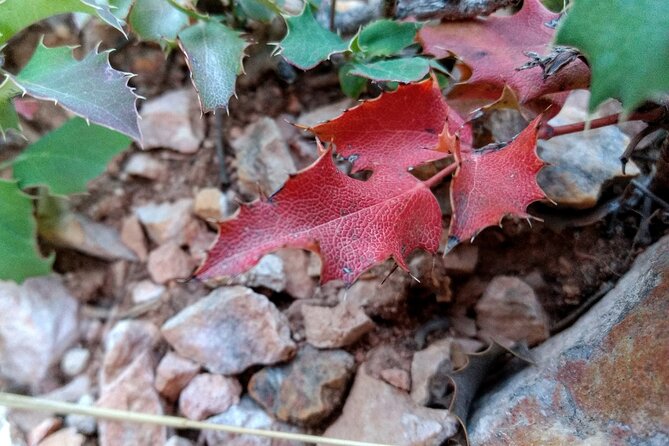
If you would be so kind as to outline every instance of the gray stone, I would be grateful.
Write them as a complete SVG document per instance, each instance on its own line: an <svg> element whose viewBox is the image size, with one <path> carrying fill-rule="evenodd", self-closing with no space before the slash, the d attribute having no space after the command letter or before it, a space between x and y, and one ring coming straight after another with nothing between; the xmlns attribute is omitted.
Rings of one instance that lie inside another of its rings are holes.
<svg viewBox="0 0 669 446"><path fill-rule="evenodd" d="M281 292L285 290L287 281L285 273L283 260L278 256L274 254L267 254L261 258L257 264L248 271L237 276L230 281L230 283L254 288L257 287L264 287L276 292Z"/></svg>
<svg viewBox="0 0 669 446"><path fill-rule="evenodd" d="M32 278L27 280L21 285L11 282L0 281L0 377L18 384L36 386L45 378L50 367L59 361L62 355L78 337L78 302L63 285L60 276L53 275L48 277Z"/></svg>
<svg viewBox="0 0 669 446"><path fill-rule="evenodd" d="M185 309L167 321L161 329L165 338L180 355L201 364L211 372L228 375L242 372L251 365L268 365L289 359L294 355L296 347L290 337L290 331L287 319L265 296L258 294L247 288L236 286L218 288L201 300Z"/></svg>
<svg viewBox="0 0 669 446"><path fill-rule="evenodd" d="M354 357L342 350L334 350L320 351L307 345L298 354L295 359L286 365L265 368L254 374L248 385L250 395L268 411L282 421L305 426L316 426L341 406L355 367Z"/></svg>
<svg viewBox="0 0 669 446"><path fill-rule="evenodd" d="M411 376L412 380L411 389L411 397L418 405L426 405L429 401L431 394L430 384L432 380L436 375L450 372L457 368L453 356L458 354L454 350L453 340L448 338L435 342L424 349L415 353L411 365Z"/></svg>
<svg viewBox="0 0 669 446"><path fill-rule="evenodd" d="M93 435L97 430L97 421L95 417L79 414L70 414L65 417L65 424L76 429L76 431L86 435ZM94 406L95 401L91 394L86 394L77 401L77 404L81 406Z"/></svg>
<svg viewBox="0 0 669 446"><path fill-rule="evenodd" d="M602 190L606 183L617 178L635 176L640 172L635 165L629 163L626 170L627 175L623 175L619 159L629 142L629 137L616 125L557 137L550 140L538 142L538 152L540 157L549 164L538 174L538 182L549 198L561 205L576 208L589 208L595 206ZM557 126L587 120L587 109L580 105L571 97L557 116L550 121L551 125Z"/></svg>
<svg viewBox="0 0 669 446"><path fill-rule="evenodd" d="M322 435L328 437L406 446L440 445L457 432L459 423L447 410L431 409L417 405L407 393L369 375L364 364L359 367L355 381L344 406L342 415Z"/></svg>
<svg viewBox="0 0 669 446"><path fill-rule="evenodd" d="M88 364L91 355L89 349L79 347L68 350L63 356L60 363L60 367L64 374L70 378L82 373Z"/></svg>
<svg viewBox="0 0 669 446"><path fill-rule="evenodd" d="M242 136L234 140L231 144L235 151L239 184L241 192L249 196L257 196L259 192L269 196L278 190L285 182L290 174L297 171L288 146L284 140L280 129L274 120L268 117L264 117L246 127Z"/></svg>
<svg viewBox="0 0 669 446"><path fill-rule="evenodd" d="M571 327L550 339L532 351L536 364L511 375L478 400L469 422L469 432L472 443L490 446L516 444L633 445L663 445L669 442L669 354L669 327L666 320L669 311L669 237L665 237L639 256L630 270L607 295Z"/></svg>

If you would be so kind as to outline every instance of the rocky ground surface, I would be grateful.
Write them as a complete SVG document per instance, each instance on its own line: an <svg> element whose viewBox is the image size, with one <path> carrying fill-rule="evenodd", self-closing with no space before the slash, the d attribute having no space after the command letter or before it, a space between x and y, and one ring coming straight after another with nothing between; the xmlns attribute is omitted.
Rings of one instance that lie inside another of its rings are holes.
<svg viewBox="0 0 669 446"><path fill-rule="evenodd" d="M347 290L339 283L319 284L320 261L314 253L286 249L266 256L250 271L225 283L205 284L189 278L215 238L215 221L232 216L239 202L276 191L290 175L316 159L314 140L288 122L315 123L334 117L352 103L340 94L335 75L327 68L286 80L276 74L276 60L263 66L264 54L251 56L229 116L201 118L184 62L177 53L166 61L159 47L134 42L112 56L116 67L139 74L133 81L147 101L141 103L144 150L134 146L112 162L105 174L91 183L89 194L71 199L76 219L86 237L72 242L65 234L44 241L43 249L57 251L55 274L17 284L0 281L0 389L86 405L184 417L193 420L402 445L442 445L462 431L458 414L469 426L471 444L613 444L660 445L669 443L669 333L664 319L669 309L669 243L663 223L646 225L636 210L613 206L630 193L629 179L644 173L632 166L623 177L617 158L629 140L629 128L611 127L540 144L540 155L552 164L540 175L540 183L557 205L539 204L531 208L544 222L506 220L502 228L491 228L445 257L415 253L410 263L415 280L389 263L374 268ZM57 416L0 408L0 441L11 437L12 445L210 445L283 445L288 443L263 438L98 420L82 415ZM34 120L24 124L30 138L60 124L67 115L50 104L41 104ZM520 118L500 112L483 124L486 133L502 138L516 133ZM505 361L511 356L503 348L485 351L492 337L508 347L518 340L534 347L532 364ZM583 94L572 98L557 121L573 122L585 116ZM105 32L91 25L81 32L85 48L100 39L113 46ZM450 213L447 184L437 189L446 222ZM450 376L457 370L459 399L453 407ZM222 164L216 154L220 129L225 156ZM0 162L19 150L11 144L0 153ZM484 387L470 412L468 402L482 382ZM18 49L8 59L17 65L25 55ZM600 302L569 326L598 297ZM26 35L24 45L34 44L33 34Z"/></svg>

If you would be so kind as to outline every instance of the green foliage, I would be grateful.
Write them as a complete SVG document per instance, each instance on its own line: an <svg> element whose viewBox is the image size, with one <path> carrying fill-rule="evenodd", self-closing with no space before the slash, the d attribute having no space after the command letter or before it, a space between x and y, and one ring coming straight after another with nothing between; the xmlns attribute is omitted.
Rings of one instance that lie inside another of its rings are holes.
<svg viewBox="0 0 669 446"><path fill-rule="evenodd" d="M102 20L122 32L122 22L114 16L108 6L99 4L92 0L4 0L0 5L0 46L21 30L32 24L51 16L64 13L81 12L97 15Z"/></svg>
<svg viewBox="0 0 669 446"><path fill-rule="evenodd" d="M238 0L236 2L245 15L250 19L262 22L270 22L275 16L276 10L272 8L265 2L254 0Z"/></svg>
<svg viewBox="0 0 669 446"><path fill-rule="evenodd" d="M349 46L338 35L322 27L316 20L310 7L306 6L299 16L284 16L288 32L279 45L282 56L290 63L301 69L306 70L314 67L334 54L345 52Z"/></svg>
<svg viewBox="0 0 669 446"><path fill-rule="evenodd" d="M646 100L656 98L669 90L669 6L667 0L576 0L557 32L556 44L573 46L579 49L589 62L592 72L590 107L592 111L607 98L614 97L622 101L625 111L629 112Z"/></svg>
<svg viewBox="0 0 669 446"><path fill-rule="evenodd" d="M212 21L207 21L196 24L185 29L178 35L181 47L186 55L193 83L199 94L201 104L203 111L214 111L219 108L227 108L229 99L233 95L237 75L242 71L242 60L247 42L240 37L240 33L222 24Z"/></svg>
<svg viewBox="0 0 669 446"><path fill-rule="evenodd" d="M48 274L53 262L53 256L45 259L38 253L35 239L36 233L36 224L33 215L32 199L21 191L13 181L0 180L0 237L0 280L13 280L20 283L27 278L33 276Z"/></svg>
<svg viewBox="0 0 669 446"><path fill-rule="evenodd" d="M128 21L133 31L141 38L145 40L156 40L165 39L174 40L180 30L188 24L189 17L184 13L171 5L165 0L135 0L128 17Z"/></svg>
<svg viewBox="0 0 669 446"><path fill-rule="evenodd" d="M72 55L71 49L66 47L49 48L40 43L27 65L16 75L8 74L10 80L23 91L39 99L51 100L97 124L119 131L137 140L141 139L135 102L137 97L127 85L129 74L114 70L109 64L108 52L98 53L94 51L85 56L83 60L77 61Z"/></svg>
<svg viewBox="0 0 669 446"><path fill-rule="evenodd" d="M12 129L20 132L19 118L12 102L12 97L21 92L9 79L5 79L0 86L0 136L4 137L7 131Z"/></svg>
<svg viewBox="0 0 669 446"><path fill-rule="evenodd" d="M404 58L385 60L381 60L369 63L354 63L350 74L378 81L392 81L406 83L422 79L429 73L430 65L428 59L417 57L411 58Z"/></svg>
<svg viewBox="0 0 669 446"><path fill-rule="evenodd" d="M375 57L390 56L395 54L407 47L415 43L416 32L420 27L420 23L403 23L390 20L378 20L362 28L360 32L354 39L353 48L368 57Z"/></svg>
<svg viewBox="0 0 669 446"><path fill-rule="evenodd" d="M365 78L349 74L356 66L352 63L346 63L339 68L338 75L341 89L344 94L350 97L355 98L359 97L361 93L365 90L367 82Z"/></svg>
<svg viewBox="0 0 669 446"><path fill-rule="evenodd" d="M73 118L56 130L49 133L23 151L13 162L13 177L18 180L21 188L36 186L46 186L52 195L65 195L85 192L88 182L102 173L112 158L128 148L131 142L127 136L97 125L89 125L83 118Z"/></svg>

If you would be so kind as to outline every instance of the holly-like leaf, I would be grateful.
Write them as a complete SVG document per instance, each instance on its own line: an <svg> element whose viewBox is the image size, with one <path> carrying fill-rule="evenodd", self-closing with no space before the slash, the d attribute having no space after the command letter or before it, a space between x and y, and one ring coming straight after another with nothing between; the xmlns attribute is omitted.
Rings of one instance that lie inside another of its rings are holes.
<svg viewBox="0 0 669 446"><path fill-rule="evenodd" d="M413 57L411 58L402 58L365 63L357 62L353 63L353 67L349 74L359 76L376 81L390 81L406 83L422 79L428 74L431 65L427 59L419 57Z"/></svg>
<svg viewBox="0 0 669 446"><path fill-rule="evenodd" d="M451 133L458 133L464 145L471 145L472 138L471 129L464 125L463 119L448 107L435 79L431 78L419 83L400 86L395 92L385 93L376 99L367 101L345 112L336 119L318 125L309 129L322 140L335 143L337 152L353 162L354 172L369 170L403 177L410 176L409 169L420 164L443 158L447 153L434 150L439 142L439 134L443 129L446 122Z"/></svg>
<svg viewBox="0 0 669 446"><path fill-rule="evenodd" d="M8 79L6 77L0 86L0 136L5 137L7 131L11 129L20 133L21 131L18 115L11 99L21 91Z"/></svg>
<svg viewBox="0 0 669 446"><path fill-rule="evenodd" d="M354 65L351 63L346 63L339 68L338 75L342 92L349 97L357 99L364 90L367 84L367 79L349 74L354 69Z"/></svg>
<svg viewBox="0 0 669 446"><path fill-rule="evenodd" d="M21 188L33 186L47 186L53 195L65 195L85 192L88 182L102 173L112 158L130 146L131 141L127 136L100 126L87 124L83 118L73 118L59 128L47 134L24 150L13 162L13 176L18 180Z"/></svg>
<svg viewBox="0 0 669 446"><path fill-rule="evenodd" d="M437 202L427 186L419 181L376 172L365 182L351 178L337 171L329 149L311 166L298 174L291 176L282 189L268 199L241 206L237 215L233 219L219 223L219 235L206 260L195 275L203 280L240 274L258 262L263 255L283 247L303 248L319 253L322 259L321 282L340 279L349 285L367 268L392 256L401 267L408 271L405 259L411 252L418 248L433 252L437 251L441 230L441 213Z"/></svg>
<svg viewBox="0 0 669 446"><path fill-rule="evenodd" d="M466 99L473 98L495 100L501 96L504 86L508 85L515 93L520 103L524 104L544 95L577 88L587 88L589 77L589 70L583 62L574 59L555 74L544 79L543 69L539 65L525 69L519 69L531 60L529 53L545 56L551 53L551 43L559 15L548 10L537 0L525 0L522 9L511 17L494 16L461 21L445 22L435 26L424 26L418 33L418 39L426 53L442 59L454 54L471 72L471 76L448 92L450 98Z"/></svg>
<svg viewBox="0 0 669 446"><path fill-rule="evenodd" d="M416 33L420 28L420 24L408 22L404 23L391 20L383 19L374 22L363 27L359 34L354 39L353 45L367 56L371 57L384 56L390 56L413 44L415 40Z"/></svg>
<svg viewBox="0 0 669 446"><path fill-rule="evenodd" d="M451 249L461 242L472 238L485 227L499 224L505 216L513 215L523 218L531 218L526 212L527 206L533 202L547 197L537 183L536 176L545 164L536 154L537 131L542 116L538 116L510 143L504 147L474 150L461 148L458 143L452 144L453 139L448 141L459 165L451 184L451 200L453 212L452 216L447 249Z"/></svg>
<svg viewBox="0 0 669 446"><path fill-rule="evenodd" d="M191 79L198 93L201 107L203 111L214 111L219 108L227 108L230 97L234 94L237 75L242 72L242 60L244 56L244 51L248 44L244 39L240 37L240 33L220 23L213 21L205 21L191 26L181 31L178 35L180 45L186 57L191 73Z"/></svg>
<svg viewBox="0 0 669 446"><path fill-rule="evenodd" d="M134 4L131 9L128 18L129 23L135 33L145 40L175 39L179 31L187 25L189 20L188 16L173 6L166 0L135 0Z"/></svg>
<svg viewBox="0 0 669 446"><path fill-rule="evenodd" d="M96 15L102 20L123 33L123 22L113 15L109 7L91 0L5 0L0 3L0 46L9 40L13 35L32 24L54 15L67 13L80 12Z"/></svg>
<svg viewBox="0 0 669 446"><path fill-rule="evenodd" d="M278 7L274 5L269 1L249 0L235 0L245 15L250 19L262 22L269 22L274 18L278 10ZM273 9L270 5L274 6Z"/></svg>
<svg viewBox="0 0 669 446"><path fill-rule="evenodd" d="M278 45L280 54L291 64L301 69L306 70L314 67L334 54L343 52L348 49L348 44L336 34L322 27L316 20L308 3L299 16L284 16L287 28L286 36Z"/></svg>
<svg viewBox="0 0 669 446"><path fill-rule="evenodd" d="M556 39L556 44L574 46L586 57L592 70L591 96L589 105L591 112L608 97L615 97L622 101L625 111L629 112L641 104L647 99L655 99L669 91L669 11L669 2L662 0L612 0L604 2L595 0L577 0L573 5L558 32Z"/></svg>
<svg viewBox="0 0 669 446"><path fill-rule="evenodd" d="M50 273L53 257L43 258L37 250L36 235L36 225L33 214L33 206L31 198L20 191L16 183L0 179L0 253L0 280L12 280L20 283L28 277L43 275Z"/></svg>
<svg viewBox="0 0 669 446"><path fill-rule="evenodd" d="M26 66L16 75L8 74L9 79L24 92L39 99L51 100L94 123L116 130L131 137L137 141L141 140L136 105L137 96L127 84L130 76L126 73L115 70L109 64L109 52L98 53L94 50L78 62L72 55L72 49L65 47L49 48L40 43Z"/></svg>

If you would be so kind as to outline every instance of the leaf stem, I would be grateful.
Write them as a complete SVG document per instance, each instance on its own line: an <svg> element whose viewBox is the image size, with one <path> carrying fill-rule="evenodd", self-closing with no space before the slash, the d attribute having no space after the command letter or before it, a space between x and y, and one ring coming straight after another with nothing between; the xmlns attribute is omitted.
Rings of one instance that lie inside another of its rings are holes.
<svg viewBox="0 0 669 446"><path fill-rule="evenodd" d="M423 182L427 187L431 188L435 186L441 182L444 178L451 174L457 169L458 163L454 162L455 163L450 164L430 178Z"/></svg>
<svg viewBox="0 0 669 446"><path fill-rule="evenodd" d="M622 114L613 114L587 122L588 121L579 122L555 127L545 124L539 129L538 135L538 139L548 140L554 137L568 134L581 132L587 129L594 129L617 124L620 122ZM652 122L663 118L667 111L664 107L657 107L650 111L638 112L633 113L623 122L636 121L641 121Z"/></svg>
<svg viewBox="0 0 669 446"><path fill-rule="evenodd" d="M167 0L168 3L173 7L193 19L198 20L209 20L210 18L208 15L202 14L196 11L182 6L175 0Z"/></svg>

